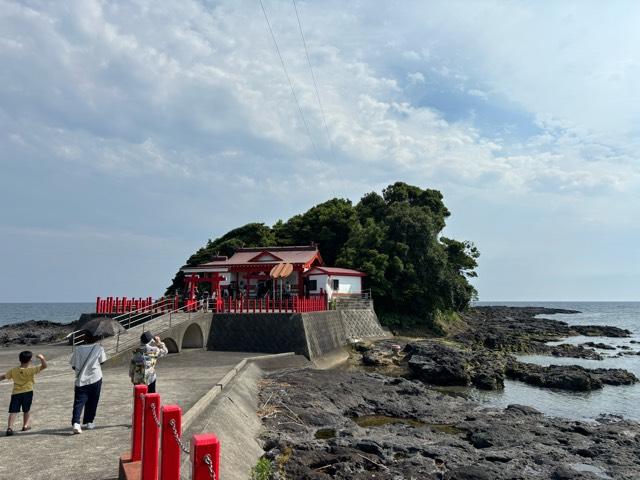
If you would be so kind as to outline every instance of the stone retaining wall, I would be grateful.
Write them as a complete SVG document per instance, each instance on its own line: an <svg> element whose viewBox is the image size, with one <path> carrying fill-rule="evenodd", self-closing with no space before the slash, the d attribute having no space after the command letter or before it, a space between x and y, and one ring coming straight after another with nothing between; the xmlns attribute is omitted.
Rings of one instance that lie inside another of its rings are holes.
<svg viewBox="0 0 640 480"><path fill-rule="evenodd" d="M304 328L300 316L282 313L246 314L228 314L214 314L209 335L208 349L223 351L237 351L271 353L293 352L300 354L307 355Z"/></svg>
<svg viewBox="0 0 640 480"><path fill-rule="evenodd" d="M391 336L390 332L383 329L376 315L375 311L371 310L343 310L341 312L346 338L373 338Z"/></svg>
<svg viewBox="0 0 640 480"><path fill-rule="evenodd" d="M301 314L306 340L307 349L306 357L312 360L340 349L346 344L346 336L341 314L339 311L326 311L320 312L305 313Z"/></svg>
<svg viewBox="0 0 640 480"><path fill-rule="evenodd" d="M272 353L295 352L312 360L335 352L347 344L349 338L363 338L384 337L389 335L380 325L373 310L342 310L296 314L275 313L271 314L214 314L209 336L208 348L212 350Z"/></svg>

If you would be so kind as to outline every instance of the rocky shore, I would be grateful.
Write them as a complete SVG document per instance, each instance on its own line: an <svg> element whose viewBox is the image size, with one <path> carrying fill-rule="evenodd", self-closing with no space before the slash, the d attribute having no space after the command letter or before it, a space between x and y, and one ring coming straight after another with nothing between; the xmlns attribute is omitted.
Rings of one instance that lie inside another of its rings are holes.
<svg viewBox="0 0 640 480"><path fill-rule="evenodd" d="M0 329L0 346L23 345L33 345L51 343L64 340L65 336L74 329L75 323L63 324L42 320L29 320L31 321L1 326Z"/></svg>
<svg viewBox="0 0 640 480"><path fill-rule="evenodd" d="M378 479L471 480L531 479L582 480L603 478L636 479L640 461L640 425L617 418L602 418L595 424L546 417L531 407L512 405L503 410L482 408L466 399L443 394L418 381L372 373L335 371L295 370L273 374L263 382L261 395L262 403L259 412L266 428L262 439L267 457L273 461L273 479L319 480L332 478L350 480Z"/></svg>
<svg viewBox="0 0 640 480"><path fill-rule="evenodd" d="M492 479L637 479L640 465L640 425L617 417L602 417L592 424L547 417L529 406L511 405L505 409L488 409L463 397L440 392L437 386L470 386L492 390L504 388L505 378L522 381L537 387L581 391L599 389L606 385L627 385L639 381L632 373L621 369L588 369L571 365L545 367L517 361L515 353L530 353L595 359L604 358L596 349L605 349L599 344L549 346L545 343L573 335L627 337L631 332L613 327L591 326L570 326L564 322L535 318L540 313L566 313L570 311L535 308L485 307L470 310L463 319L467 327L446 338L414 339L396 339L354 345L351 371L324 371L303 370L274 373L262 385L260 414L267 430L263 438L267 457L273 461L273 479L320 479Z"/></svg>
<svg viewBox="0 0 640 480"><path fill-rule="evenodd" d="M562 344L550 346L546 342L557 341L566 336L581 335L621 338L631 335L629 331L609 326L570 326L564 322L534 317L541 313L573 313L566 310L536 308L482 307L465 314L467 329L444 339L412 340L393 339L374 343L357 345L362 364L387 369L387 373L420 380L429 384L443 386L472 386L487 390L503 389L505 377L539 387L576 391L587 391L599 389L606 385L629 385L639 381L634 374L621 369L586 369L576 365L542 366L518 361L514 353L526 353L600 360L604 358L595 348L605 349L616 348L608 345L589 342L583 345ZM622 353L637 354L636 350Z"/></svg>

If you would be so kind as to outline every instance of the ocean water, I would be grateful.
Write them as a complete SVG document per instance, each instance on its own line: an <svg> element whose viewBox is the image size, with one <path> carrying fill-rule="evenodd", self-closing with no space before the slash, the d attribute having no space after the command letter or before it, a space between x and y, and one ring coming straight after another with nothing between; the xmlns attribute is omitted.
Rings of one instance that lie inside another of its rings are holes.
<svg viewBox="0 0 640 480"><path fill-rule="evenodd" d="M59 323L67 323L78 320L81 314L95 311L95 303L0 303L0 326L32 320L47 320Z"/></svg>
<svg viewBox="0 0 640 480"><path fill-rule="evenodd" d="M470 397L484 404L503 407L514 403L532 406L549 415L575 419L591 420L602 414L613 414L640 421L640 383L632 386L606 386L601 390L585 393L578 393L536 388L520 382L507 380L503 392L487 392L470 388ZM640 344L631 344L631 340L640 341L640 302L476 302L480 305L537 306L578 310L579 314L542 315L543 317L564 321L570 324L583 324L610 325L628 329L633 332L632 337L620 339L599 337L570 337L558 343L580 344L588 341L601 342L616 346L628 346L634 351L640 351ZM77 320L80 314L95 311L95 303L0 303L0 326L31 320L49 320L54 322L65 323ZM640 378L640 356L614 357L617 353L624 350L618 349L614 351L600 350L606 358L601 361L534 355L520 356L520 360L543 365L558 364L575 364L590 368L625 368Z"/></svg>
<svg viewBox="0 0 640 480"><path fill-rule="evenodd" d="M523 355L518 357L521 361L543 365L578 365L588 368L623 368L632 372L640 379L640 356L634 355L619 357L615 356L621 351L640 351L640 344L631 344L632 340L640 342L640 302L477 302L478 305L537 306L578 310L580 314L567 314L541 315L541 317L564 321L572 325L610 325L630 330L633 335L629 338L584 337L570 337L558 343L582 344L589 341L608 344L617 347L628 346L631 350L597 350L606 358L601 361L539 355ZM471 397L486 404L498 406L506 406L513 403L529 405L549 415L580 420L592 420L603 414L613 414L640 421L640 383L630 386L606 386L600 390L589 392L570 392L538 388L516 381L506 380L504 392L489 392L472 389Z"/></svg>

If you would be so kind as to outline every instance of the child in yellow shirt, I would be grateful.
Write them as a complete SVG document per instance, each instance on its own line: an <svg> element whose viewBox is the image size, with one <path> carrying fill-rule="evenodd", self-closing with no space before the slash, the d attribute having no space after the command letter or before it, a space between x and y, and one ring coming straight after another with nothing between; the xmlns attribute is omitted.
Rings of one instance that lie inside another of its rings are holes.
<svg viewBox="0 0 640 480"><path fill-rule="evenodd" d="M4 374L0 376L0 381L7 379L12 379L14 383L9 409L8 427L6 433L7 437L13 435L13 424L21 408L23 412L23 426L22 431L26 431L30 429L30 411L33 398L34 376L47 367L46 360L42 354L36 355L41 363L37 366L32 366L31 361L33 355L31 351L23 351L19 355L20 366L12 368Z"/></svg>

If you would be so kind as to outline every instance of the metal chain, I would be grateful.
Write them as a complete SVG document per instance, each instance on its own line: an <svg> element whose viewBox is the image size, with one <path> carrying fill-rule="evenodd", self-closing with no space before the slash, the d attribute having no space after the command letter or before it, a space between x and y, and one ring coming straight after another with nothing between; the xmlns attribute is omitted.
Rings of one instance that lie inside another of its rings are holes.
<svg viewBox="0 0 640 480"><path fill-rule="evenodd" d="M211 480L216 480L215 471L214 473L213 467L213 463L210 454L206 454L203 458L204 463L208 466L209 473Z"/></svg>
<svg viewBox="0 0 640 480"><path fill-rule="evenodd" d="M169 426L171 427L175 441L176 441L180 448L184 453L190 453L189 445L185 445L181 439L180 436L177 431L176 423L174 419L169 420Z"/></svg>
<svg viewBox="0 0 640 480"><path fill-rule="evenodd" d="M161 426L161 424L157 416L156 411L156 405L153 403L151 403L150 406L152 414L152 416L158 428L162 427Z"/></svg>
<svg viewBox="0 0 640 480"><path fill-rule="evenodd" d="M174 438L176 442L184 453L190 453L189 446L184 443L178 434L175 420L171 419L169 422L169 426L171 427ZM206 454L203 458L204 463L207 465L209 473L211 480L217 480L215 473L213 469L213 463L210 455ZM160 428L161 424L157 416L156 411L156 405L152 402L150 406L153 418L157 426ZM144 398L144 396L140 394L140 398Z"/></svg>

